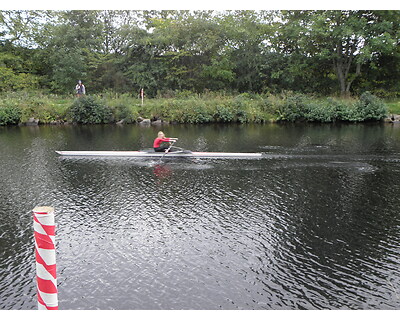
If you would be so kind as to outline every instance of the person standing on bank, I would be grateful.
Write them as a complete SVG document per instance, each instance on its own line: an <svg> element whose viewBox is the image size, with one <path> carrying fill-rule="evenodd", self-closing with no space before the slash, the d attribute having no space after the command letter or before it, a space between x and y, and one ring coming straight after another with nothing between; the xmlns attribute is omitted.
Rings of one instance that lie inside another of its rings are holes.
<svg viewBox="0 0 400 320"><path fill-rule="evenodd" d="M166 138L163 132L159 130L157 138L154 140L153 147L156 152L165 152L169 147L169 145L160 145L164 142L174 142L178 140L178 138Z"/></svg>
<svg viewBox="0 0 400 320"><path fill-rule="evenodd" d="M78 83L75 88L77 96L77 97L81 97L81 96L86 94L85 90L85 86L83 84L81 80L79 80Z"/></svg>

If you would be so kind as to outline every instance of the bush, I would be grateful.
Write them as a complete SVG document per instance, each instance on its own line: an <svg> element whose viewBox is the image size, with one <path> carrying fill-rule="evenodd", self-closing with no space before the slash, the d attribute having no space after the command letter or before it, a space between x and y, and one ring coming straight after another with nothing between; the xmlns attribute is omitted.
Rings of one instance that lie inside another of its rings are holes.
<svg viewBox="0 0 400 320"><path fill-rule="evenodd" d="M214 118L216 122L229 123L233 121L234 121L234 114L232 110L228 107L224 105L218 105L214 114Z"/></svg>
<svg viewBox="0 0 400 320"><path fill-rule="evenodd" d="M175 98L178 99L187 99L192 98L197 95L193 92L189 90L184 90L180 91L176 91L175 94Z"/></svg>
<svg viewBox="0 0 400 320"><path fill-rule="evenodd" d="M364 92L358 100L336 100L328 97L325 101L317 101L302 95L285 96L281 102L275 100L278 121L288 121L292 122L297 121L324 122L347 121L353 122L370 121L378 121L383 119L387 113L387 106L380 99L368 92Z"/></svg>
<svg viewBox="0 0 400 320"><path fill-rule="evenodd" d="M278 114L278 120L283 121L288 121L292 122L300 120L305 120L306 116L309 111L306 105L306 99L304 95L298 94L293 95L285 97L283 103L279 105Z"/></svg>
<svg viewBox="0 0 400 320"><path fill-rule="evenodd" d="M6 92L11 90L15 90L34 89L38 88L39 81L40 77L27 73L16 73L11 69L0 65L0 92L2 91Z"/></svg>
<svg viewBox="0 0 400 320"><path fill-rule="evenodd" d="M133 110L134 108L124 104L120 103L113 107L111 107L112 112L114 116L115 121L125 120L128 123L133 123L138 116L136 110Z"/></svg>
<svg viewBox="0 0 400 320"><path fill-rule="evenodd" d="M331 105L318 102L310 102L306 107L307 110L305 114L305 119L306 117L307 121L314 122L332 122L336 120L335 111L335 107Z"/></svg>
<svg viewBox="0 0 400 320"><path fill-rule="evenodd" d="M360 97L359 101L356 103L355 108L356 113L358 113L359 118L365 121L377 120L381 120L385 118L388 112L388 109L384 102L369 92L364 92Z"/></svg>
<svg viewBox="0 0 400 320"><path fill-rule="evenodd" d="M159 119L181 123L261 123L274 119L280 121L295 121L326 122L345 121L356 122L381 120L387 115L387 105L369 92L363 93L359 99L322 98L317 99L310 96L288 92L277 95L240 94L235 96L208 93L202 95L190 96L190 92L184 91L180 98L170 98L146 99L143 107L139 98L126 94L114 94L108 93L102 96L87 96L77 99L69 97L63 97L31 91L12 92L0 93L0 125L13 124L26 121L32 117L39 118L41 123L48 123L54 120L71 120L75 122L84 124L99 123L107 123L124 119L128 123L134 122L139 116L152 119ZM391 111L399 109L398 104L393 102L391 106Z"/></svg>
<svg viewBox="0 0 400 320"><path fill-rule="evenodd" d="M343 100L339 100L331 98L326 99L326 103L330 109L332 113L332 121L350 121L349 117L349 113L352 107L351 106L351 102L347 101L347 103Z"/></svg>
<svg viewBox="0 0 400 320"><path fill-rule="evenodd" d="M112 112L111 108L105 105L102 101L90 96L84 96L75 100L71 107L67 110L68 117L74 122L82 124L95 124L108 123L113 120Z"/></svg>
<svg viewBox="0 0 400 320"><path fill-rule="evenodd" d="M12 125L17 124L20 122L21 116L21 110L16 107L0 107L0 125Z"/></svg>
<svg viewBox="0 0 400 320"><path fill-rule="evenodd" d="M180 115L180 119L175 120L182 123L199 124L204 123L208 123L213 121L213 115L211 110L207 106L204 101L189 100L178 104L181 110L183 110L183 114Z"/></svg>

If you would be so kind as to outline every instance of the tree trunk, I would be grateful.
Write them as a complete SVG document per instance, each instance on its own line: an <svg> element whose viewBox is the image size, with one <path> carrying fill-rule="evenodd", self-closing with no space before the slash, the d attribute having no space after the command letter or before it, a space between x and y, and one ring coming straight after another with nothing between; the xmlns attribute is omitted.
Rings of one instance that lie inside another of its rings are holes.
<svg viewBox="0 0 400 320"><path fill-rule="evenodd" d="M343 48L342 44L338 44L336 48L336 55L333 60L334 69L336 73L339 83L342 97L350 97L350 89L353 82L357 76L361 74L361 64L357 62L356 69L356 73L351 78L349 77L350 69L353 63L354 59L354 53L356 49L355 44L348 44L345 49L345 55L343 52Z"/></svg>
<svg viewBox="0 0 400 320"><path fill-rule="evenodd" d="M334 59L333 63L334 65L334 69L337 76L340 88L341 96L344 97L348 97L350 94L350 86L347 86L346 83L346 76L344 70L343 61L340 59Z"/></svg>

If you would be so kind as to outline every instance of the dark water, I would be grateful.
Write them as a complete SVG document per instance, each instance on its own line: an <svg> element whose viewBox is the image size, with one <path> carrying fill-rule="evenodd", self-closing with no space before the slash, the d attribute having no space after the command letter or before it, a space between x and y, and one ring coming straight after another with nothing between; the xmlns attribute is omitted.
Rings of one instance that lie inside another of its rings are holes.
<svg viewBox="0 0 400 320"><path fill-rule="evenodd" d="M298 126L261 125L255 126L173 126L162 128L168 135L180 138L178 146L198 151L263 152L265 157L259 160L165 160L161 166L155 160L113 159L62 159L53 150L136 150L150 145L159 128L131 126L49 127L0 128L0 309L37 309L31 209L38 205L55 206L57 229L57 260L60 309L400 309L400 126L386 125Z"/></svg>

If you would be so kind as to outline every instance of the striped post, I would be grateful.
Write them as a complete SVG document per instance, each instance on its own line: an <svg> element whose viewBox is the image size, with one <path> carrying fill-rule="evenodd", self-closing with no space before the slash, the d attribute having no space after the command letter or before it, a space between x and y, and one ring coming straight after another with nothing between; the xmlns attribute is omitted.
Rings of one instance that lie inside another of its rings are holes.
<svg viewBox="0 0 400 320"><path fill-rule="evenodd" d="M38 310L58 310L57 284L56 269L55 238L55 228L54 209L51 207L35 207L33 210L35 246L37 290L38 306Z"/></svg>

